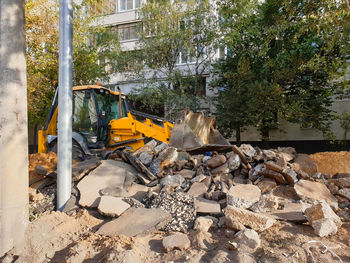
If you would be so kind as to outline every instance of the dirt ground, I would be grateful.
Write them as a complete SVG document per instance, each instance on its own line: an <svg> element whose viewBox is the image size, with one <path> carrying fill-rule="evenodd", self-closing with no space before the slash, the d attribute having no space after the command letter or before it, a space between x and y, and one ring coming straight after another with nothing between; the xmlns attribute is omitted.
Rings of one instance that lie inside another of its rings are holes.
<svg viewBox="0 0 350 263"><path fill-rule="evenodd" d="M16 257L18 262L123 262L128 263L153 262L235 262L236 251L229 250L227 246L228 242L231 238L225 236L225 229L217 228L211 231L211 237L207 237L204 241L207 249L199 248L195 243L196 232L191 230L188 234L192 242L191 248L185 251L176 250L166 253L162 247L162 239L166 234L160 230L148 235L134 238L122 236L104 237L94 233L105 220L95 211L80 210L76 216L69 216L63 213L55 212L41 217L30 224L25 247L12 252ZM321 238L315 235L311 227L307 225L289 223L280 221L275 223L272 227L259 234L263 245L252 255L257 262L338 262L350 262L350 224L345 222L336 235L329 237Z"/></svg>
<svg viewBox="0 0 350 263"><path fill-rule="evenodd" d="M337 173L350 173L350 152L341 151L339 152L320 152L309 156L317 163L318 169L319 172L324 174L333 175Z"/></svg>

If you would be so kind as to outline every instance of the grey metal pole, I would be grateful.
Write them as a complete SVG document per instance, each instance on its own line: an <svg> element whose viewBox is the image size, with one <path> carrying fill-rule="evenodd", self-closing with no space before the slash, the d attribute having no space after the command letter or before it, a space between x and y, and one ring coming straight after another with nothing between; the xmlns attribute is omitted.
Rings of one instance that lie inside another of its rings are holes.
<svg viewBox="0 0 350 263"><path fill-rule="evenodd" d="M59 83L58 106L58 166L57 189L57 209L62 211L64 208L71 195L72 167L72 78L73 64L72 60L73 38L73 0L60 0L59 11Z"/></svg>
<svg viewBox="0 0 350 263"><path fill-rule="evenodd" d="M24 0L0 0L0 108L0 257L15 246L18 247L24 240L24 233L29 221L28 218L28 141L27 118L26 62L25 57L24 4Z"/></svg>

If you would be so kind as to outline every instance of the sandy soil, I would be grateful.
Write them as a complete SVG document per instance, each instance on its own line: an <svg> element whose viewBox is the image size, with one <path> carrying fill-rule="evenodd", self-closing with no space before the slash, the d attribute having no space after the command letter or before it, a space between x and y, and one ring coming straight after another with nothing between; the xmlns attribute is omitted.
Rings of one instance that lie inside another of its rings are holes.
<svg viewBox="0 0 350 263"><path fill-rule="evenodd" d="M310 155L311 158L317 163L318 169L319 172L324 174L333 175L337 173L350 173L350 152L346 152L342 151L340 152L322 152Z"/></svg>
<svg viewBox="0 0 350 263"><path fill-rule="evenodd" d="M95 234L96 230L105 220L97 213L92 211L80 210L75 217L56 212L41 217L30 224L27 236L26 247L11 252L18 257L16 262L123 262L127 263L152 262L234 262L237 255L237 251L232 251L227 248L227 242L233 238L226 237L224 229L214 229L204 240L205 248L200 248L195 241L197 234L193 230L188 233L191 241L191 248L185 251L176 250L166 253L162 247L162 238L167 234L159 230L146 236L131 238L123 236L117 236L110 238ZM345 223L335 236L322 238L315 235L311 227L307 225L294 224L285 222L277 222L269 229L259 234L263 245L252 255L257 262L341 262L337 257L338 255L343 262L350 262L350 223Z"/></svg>

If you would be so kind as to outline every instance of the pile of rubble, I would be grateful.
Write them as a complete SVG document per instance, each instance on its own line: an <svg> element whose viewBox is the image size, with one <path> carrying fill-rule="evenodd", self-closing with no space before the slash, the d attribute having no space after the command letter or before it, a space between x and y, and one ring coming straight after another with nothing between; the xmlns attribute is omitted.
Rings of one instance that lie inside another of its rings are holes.
<svg viewBox="0 0 350 263"><path fill-rule="evenodd" d="M269 228L278 220L300 223L308 223L320 237L336 234L343 221L349 221L350 189L350 174L340 174L332 175L322 174L317 171L317 165L308 155L296 153L294 149L289 147L270 150L264 150L248 145L234 146L224 153L210 152L191 154L180 151L163 143L153 140L133 153L124 151L111 154L108 160L89 160L77 177L77 192L67 204L66 210L74 213L80 207L97 209L100 214L114 219L102 225L96 233L101 235L112 236L121 234L131 237L157 230L163 230L170 233L163 241L163 246L167 251L175 248L186 249L189 243L186 233L193 228L197 235L191 242L207 249L211 236L209 228L224 228L226 236L233 238L227 245L231 249L252 252L260 246L259 233Z"/></svg>

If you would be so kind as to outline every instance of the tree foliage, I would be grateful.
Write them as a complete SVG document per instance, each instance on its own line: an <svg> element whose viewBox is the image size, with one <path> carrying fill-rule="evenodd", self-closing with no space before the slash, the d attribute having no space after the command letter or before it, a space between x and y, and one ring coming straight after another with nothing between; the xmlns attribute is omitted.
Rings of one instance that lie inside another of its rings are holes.
<svg viewBox="0 0 350 263"><path fill-rule="evenodd" d="M58 6L58 1L48 0L26 0L25 6L26 14L26 34L27 52L26 56L27 64L28 96L28 102L29 122L31 126L41 124L46 117L49 108L55 92L54 86L54 82L58 80L59 21ZM118 42L117 37L111 34L104 27L92 26L94 20L86 14L86 12L89 1L84 1L80 4L74 4L73 37L73 62L74 66L73 85L89 84L108 79L109 70L114 66L114 60L118 55Z"/></svg>
<svg viewBox="0 0 350 263"><path fill-rule="evenodd" d="M209 1L166 1L158 0L156 1L149 1L143 5L139 12L139 17L142 22L139 31L139 60L142 60L144 67L139 72L138 78L144 80L148 88L143 88L138 90L133 98L140 98L144 97L148 98L150 94L157 93L166 107L167 118L173 116L176 111L184 107L188 107L194 110L198 110L200 103L203 98L200 93L203 88L203 74L209 70L213 56L213 52L214 43L217 38L217 21ZM151 106L148 100L144 100L145 105Z"/></svg>
<svg viewBox="0 0 350 263"><path fill-rule="evenodd" d="M224 0L220 5L222 20L223 43L229 51L225 60L221 60L215 67L218 74L218 78L213 85L223 88L219 91L218 102L218 114L223 128L228 128L232 130L239 130L242 126L253 125L258 128L264 141L268 141L270 129L279 127L279 118L308 127L320 129L325 134L329 134L330 121L335 115L329 108L333 101L333 96L344 88L344 81L333 81L344 74L349 52L349 10L346 5L334 0L317 0L309 2L301 1L273 0L267 0L261 3L250 1L238 1ZM227 107L232 110L231 116L226 112Z"/></svg>

